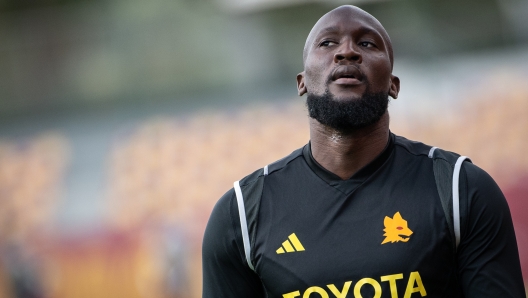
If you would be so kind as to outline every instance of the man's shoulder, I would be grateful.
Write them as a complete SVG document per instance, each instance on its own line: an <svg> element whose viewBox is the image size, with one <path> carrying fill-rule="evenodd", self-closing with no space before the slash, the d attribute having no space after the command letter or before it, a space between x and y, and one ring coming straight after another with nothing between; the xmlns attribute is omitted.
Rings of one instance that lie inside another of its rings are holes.
<svg viewBox="0 0 528 298"><path fill-rule="evenodd" d="M432 146L430 145L425 144L421 142L408 139L402 136L394 135L394 143L396 148L399 148L404 150L410 154L412 155L419 156L423 156L428 157Z"/></svg>
<svg viewBox="0 0 528 298"><path fill-rule="evenodd" d="M246 176L240 180L240 186L251 184L258 180L260 178L264 176L273 174L273 173L277 172L291 164L295 160L303 156L303 150L306 145L302 147L297 149L290 154L278 160L263 166L263 168L258 169L252 173Z"/></svg>
<svg viewBox="0 0 528 298"><path fill-rule="evenodd" d="M396 147L404 150L409 154L416 156L421 156L426 157L432 160L435 159L442 159L448 162L452 169L460 155L461 154L441 148L434 147L417 141L410 140L401 136L394 135L394 142ZM469 156L469 162L464 162L464 166L462 168L462 173L468 178L468 183L474 186L476 185L480 187L486 184L496 184L492 177L483 169L476 165L471 160L471 156ZM433 155L432 148L436 148L436 149Z"/></svg>

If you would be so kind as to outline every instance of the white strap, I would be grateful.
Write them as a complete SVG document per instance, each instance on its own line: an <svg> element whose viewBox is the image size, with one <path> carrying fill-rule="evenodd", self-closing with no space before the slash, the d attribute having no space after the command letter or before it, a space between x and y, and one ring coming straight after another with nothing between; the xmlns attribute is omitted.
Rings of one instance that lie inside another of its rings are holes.
<svg viewBox="0 0 528 298"><path fill-rule="evenodd" d="M238 206L239 215L240 219L241 230L246 260L250 268L254 271L254 268L250 258L251 249L248 231L247 225L245 208L244 203L242 192L240 186L239 181L234 181L234 189L236 194Z"/></svg>
<svg viewBox="0 0 528 298"><path fill-rule="evenodd" d="M466 156L460 156L456 161L454 170L453 175L452 187L453 191L453 217L454 231L456 243L456 247L457 249L460 242L460 217L459 194L459 179L461 167L464 160L469 158Z"/></svg>
<svg viewBox="0 0 528 298"><path fill-rule="evenodd" d="M234 188L237 200L241 229L242 236L245 254L248 265L253 271L255 270L253 265L251 261L251 248L248 230L244 201L239 181L234 181ZM268 175L268 165L266 165L263 170L264 171L264 175Z"/></svg>
<svg viewBox="0 0 528 298"><path fill-rule="evenodd" d="M433 158L434 151L439 147L432 147L429 152L428 156L429 158Z"/></svg>

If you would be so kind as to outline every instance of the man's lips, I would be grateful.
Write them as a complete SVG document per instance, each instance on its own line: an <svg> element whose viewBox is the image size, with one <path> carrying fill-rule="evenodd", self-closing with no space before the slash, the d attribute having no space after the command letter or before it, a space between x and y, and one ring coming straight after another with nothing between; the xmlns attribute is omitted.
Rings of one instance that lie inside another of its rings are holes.
<svg viewBox="0 0 528 298"><path fill-rule="evenodd" d="M336 68L332 74L331 78L336 84L345 85L356 85L360 84L363 78L363 74L361 72L358 67L351 65L343 65Z"/></svg>
<svg viewBox="0 0 528 298"><path fill-rule="evenodd" d="M357 85L361 83L361 81L357 79L353 78L340 78L334 81L336 84L343 85Z"/></svg>

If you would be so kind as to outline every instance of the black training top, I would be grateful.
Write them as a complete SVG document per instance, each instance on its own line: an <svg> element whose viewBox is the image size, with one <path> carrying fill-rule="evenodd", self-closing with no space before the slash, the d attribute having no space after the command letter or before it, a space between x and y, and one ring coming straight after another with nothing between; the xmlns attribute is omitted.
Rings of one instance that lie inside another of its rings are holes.
<svg viewBox="0 0 528 298"><path fill-rule="evenodd" d="M508 206L502 193L494 181L485 171L470 163L465 163L460 174L466 181L461 198L461 241L456 254L435 183L432 159L428 158L429 146L391 134L387 147L378 157L348 180L344 180L323 168L313 159L309 144L271 165L265 178L252 254L255 273L250 269L245 259L235 192L231 189L217 203L208 222L203 243L203 298L253 298L260 297L301 298L358 297L368 298L425 297L525 297L516 240Z"/></svg>

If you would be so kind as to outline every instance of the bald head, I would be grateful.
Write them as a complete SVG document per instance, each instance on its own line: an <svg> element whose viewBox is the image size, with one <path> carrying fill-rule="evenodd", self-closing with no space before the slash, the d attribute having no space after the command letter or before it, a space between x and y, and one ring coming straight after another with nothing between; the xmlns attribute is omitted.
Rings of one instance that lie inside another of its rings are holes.
<svg viewBox="0 0 528 298"><path fill-rule="evenodd" d="M321 31L327 28L336 26L335 21L337 19L345 21L359 21L371 27L379 33L383 39L389 56L392 69L393 63L393 51L391 42L388 34L383 26L375 17L363 10L355 6L349 5L343 5L328 12L319 19L310 32L305 43L303 54L303 65L306 61L306 59L309 54L316 37Z"/></svg>

